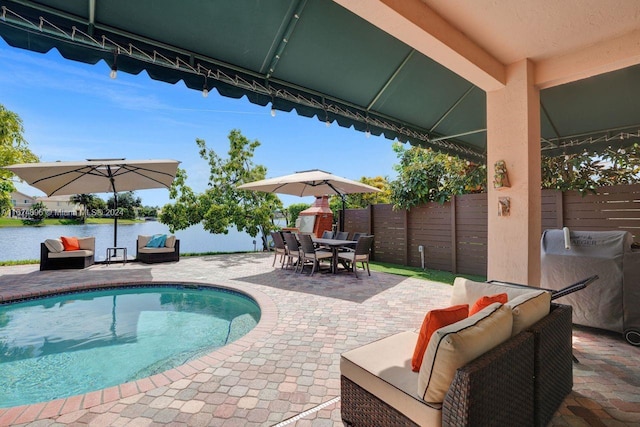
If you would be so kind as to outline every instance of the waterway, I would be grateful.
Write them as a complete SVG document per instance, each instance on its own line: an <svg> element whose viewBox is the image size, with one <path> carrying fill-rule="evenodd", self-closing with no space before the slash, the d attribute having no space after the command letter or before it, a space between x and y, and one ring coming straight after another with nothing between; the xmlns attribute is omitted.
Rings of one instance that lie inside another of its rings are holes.
<svg viewBox="0 0 640 427"><path fill-rule="evenodd" d="M114 234L113 224L88 224L84 225L65 225L30 227L0 227L0 261L35 259L40 260L40 243L49 238L58 238L62 236L72 236L81 237L94 236L96 240L96 246L95 257L97 262L106 259L106 249L113 246ZM211 234L199 224L174 233L180 241L180 253L229 252L261 250L260 237L254 238L243 232L239 232L234 228L230 229L228 234ZM149 221L144 223L126 224L118 224L117 235L117 247L127 247L128 258L135 257L137 235L170 234L167 226L155 221Z"/></svg>

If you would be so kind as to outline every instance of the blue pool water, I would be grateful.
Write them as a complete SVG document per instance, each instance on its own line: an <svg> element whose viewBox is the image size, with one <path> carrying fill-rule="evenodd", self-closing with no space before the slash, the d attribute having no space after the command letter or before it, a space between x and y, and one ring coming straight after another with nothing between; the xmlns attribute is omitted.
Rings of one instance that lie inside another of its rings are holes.
<svg viewBox="0 0 640 427"><path fill-rule="evenodd" d="M150 376L180 365L240 338L256 326L260 317L260 310L256 302L241 294L215 288L197 288L173 286L162 286L86 291L9 304L0 305L0 407L9 407L57 399L104 388Z"/></svg>

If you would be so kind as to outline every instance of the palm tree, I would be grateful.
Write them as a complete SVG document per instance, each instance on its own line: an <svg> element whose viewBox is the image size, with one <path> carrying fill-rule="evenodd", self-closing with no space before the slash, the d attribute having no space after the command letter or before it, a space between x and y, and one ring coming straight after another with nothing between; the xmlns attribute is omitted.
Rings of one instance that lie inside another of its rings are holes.
<svg viewBox="0 0 640 427"><path fill-rule="evenodd" d="M73 203L82 205L83 207L82 222L85 223L87 214L88 206L94 203L96 196L89 194L75 194L70 197L70 201Z"/></svg>

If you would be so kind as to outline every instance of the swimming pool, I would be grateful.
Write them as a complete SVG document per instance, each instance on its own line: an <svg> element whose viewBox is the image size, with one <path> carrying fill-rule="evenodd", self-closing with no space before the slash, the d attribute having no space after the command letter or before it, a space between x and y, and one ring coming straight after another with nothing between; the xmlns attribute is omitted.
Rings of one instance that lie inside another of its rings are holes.
<svg viewBox="0 0 640 427"><path fill-rule="evenodd" d="M160 286L152 285L83 291L0 305L0 407L9 407L57 399L117 385L163 372L225 345L243 336L256 326L260 318L260 308L254 300L240 293L214 287L166 285Z"/></svg>

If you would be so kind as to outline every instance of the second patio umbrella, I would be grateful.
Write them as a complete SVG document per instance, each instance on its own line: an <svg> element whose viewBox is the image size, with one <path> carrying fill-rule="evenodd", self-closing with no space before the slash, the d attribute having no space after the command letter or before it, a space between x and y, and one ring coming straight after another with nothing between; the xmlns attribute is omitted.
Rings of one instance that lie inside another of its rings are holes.
<svg viewBox="0 0 640 427"><path fill-rule="evenodd" d="M344 225L345 195L349 194L379 192L381 190L375 187L359 182L337 176L327 172L315 169L317 170L313 170L303 171L288 175L256 181L238 186L239 189L294 195L302 197L309 196L313 196L318 197L326 195L339 195L342 201L342 213L340 217L340 230L342 230Z"/></svg>
<svg viewBox="0 0 640 427"><path fill-rule="evenodd" d="M88 159L87 161L69 162L51 162L20 164L3 167L9 170L32 186L41 190L49 196L98 193L113 193L117 210L117 193L127 191L158 188L169 188L175 177L179 162L175 160L137 160L115 159ZM117 215L114 215L114 247L117 247Z"/></svg>

